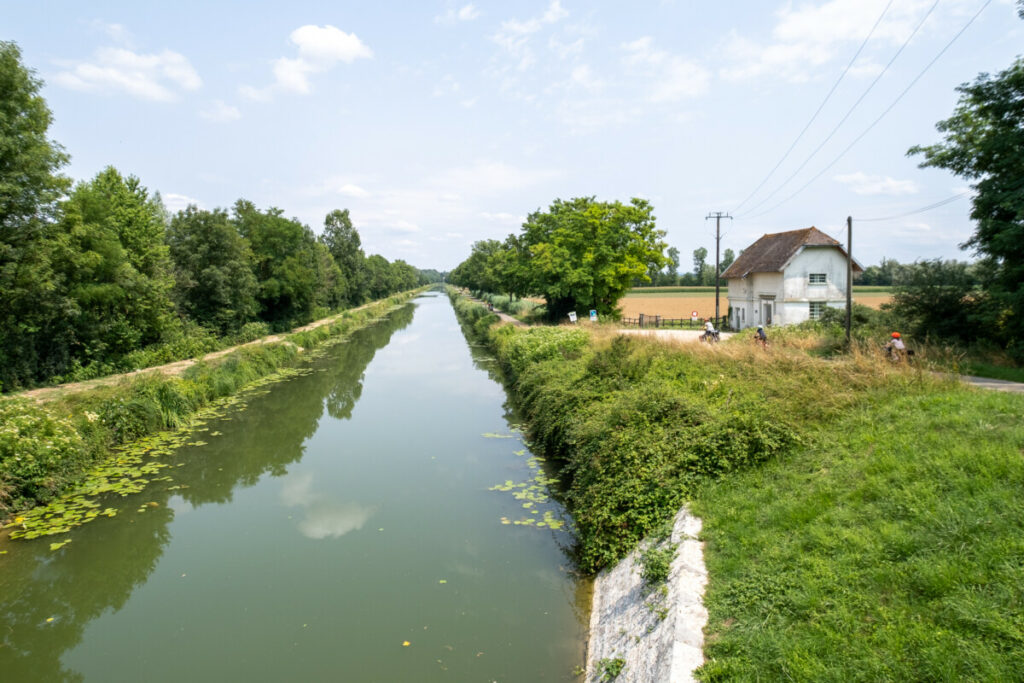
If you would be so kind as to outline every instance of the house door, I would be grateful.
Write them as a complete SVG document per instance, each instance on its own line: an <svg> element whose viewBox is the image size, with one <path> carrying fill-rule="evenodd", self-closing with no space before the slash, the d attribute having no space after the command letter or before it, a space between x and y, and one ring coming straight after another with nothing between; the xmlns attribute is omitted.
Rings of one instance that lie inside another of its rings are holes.
<svg viewBox="0 0 1024 683"><path fill-rule="evenodd" d="M773 302L769 301L763 301L762 306L764 318L764 324L768 326L772 325L773 319Z"/></svg>

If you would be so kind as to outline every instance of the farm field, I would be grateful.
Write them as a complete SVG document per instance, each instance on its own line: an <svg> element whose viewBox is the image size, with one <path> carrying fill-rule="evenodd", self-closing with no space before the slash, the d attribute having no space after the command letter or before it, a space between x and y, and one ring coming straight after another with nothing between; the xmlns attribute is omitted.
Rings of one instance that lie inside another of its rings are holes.
<svg viewBox="0 0 1024 683"><path fill-rule="evenodd" d="M684 288L680 287L667 287L665 288L640 288L631 290L619 303L623 316L634 318L641 313L652 316L659 315L665 318L689 318L694 310L699 318L713 317L715 305L714 289L705 287ZM870 287L863 293L855 286L854 291L854 302L876 309L893 298L891 293L884 288ZM720 295L720 310L723 316L728 312L728 301L724 287Z"/></svg>

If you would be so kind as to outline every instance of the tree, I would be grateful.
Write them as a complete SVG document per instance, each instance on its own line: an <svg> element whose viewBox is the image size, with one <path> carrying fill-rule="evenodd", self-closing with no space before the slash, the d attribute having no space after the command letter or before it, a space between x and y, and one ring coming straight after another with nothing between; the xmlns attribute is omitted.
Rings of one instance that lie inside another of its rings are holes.
<svg viewBox="0 0 1024 683"><path fill-rule="evenodd" d="M284 218L282 211L274 207L262 213L250 202L239 199L233 209L233 220L240 234L248 240L254 257L254 271L258 282L257 299L260 305L260 317L277 330L283 330L311 320L322 286L320 279L320 260L316 248L316 239L311 230L297 220Z"/></svg>
<svg viewBox="0 0 1024 683"><path fill-rule="evenodd" d="M618 202L599 202L592 196L565 201L557 199L546 212L538 211L530 214L519 236L526 255L523 271L526 278L525 289L545 297L549 316L558 320L570 311L596 309L601 316L617 316L617 303L636 279L645 279L649 264L656 263L660 269L666 261L663 252L666 245L661 240L665 233L657 229L651 205L645 200L633 198L629 204Z"/></svg>
<svg viewBox="0 0 1024 683"><path fill-rule="evenodd" d="M904 267L896 284L892 302L886 307L891 309L897 319L906 323L915 334L922 337L932 336L969 342L974 341L979 337L984 325L980 322L984 315L978 298L973 276L965 262L935 260L915 263Z"/></svg>
<svg viewBox="0 0 1024 683"><path fill-rule="evenodd" d="M0 386L5 389L48 378L63 371L67 361L67 331L62 322L67 316L69 302L61 295L56 276L50 266L58 201L69 186L69 180L58 173L68 159L61 146L46 136L53 117L41 94L42 82L21 63L21 53L16 43L0 41Z"/></svg>
<svg viewBox="0 0 1024 683"><path fill-rule="evenodd" d="M1024 363L1024 156L1021 152L1024 147L1024 58L1019 57L1008 69L994 76L982 73L972 84L963 84L957 88L961 95L953 116L937 124L937 129L944 134L944 140L936 145L912 147L907 154L925 156L921 166L945 168L964 178L975 181L971 216L977 223L975 232L961 248L972 248L990 263L984 288L990 300L986 304L993 308L990 317L997 326L992 331L998 339L1007 344L1012 355Z"/></svg>
<svg viewBox="0 0 1024 683"><path fill-rule="evenodd" d="M172 218L167 233L167 240L174 265L175 285L173 295L179 310L193 320L222 334L234 331L257 316L259 307L255 297L257 284L253 271L253 255L246 241L240 236L225 210L206 211L191 205Z"/></svg>
<svg viewBox="0 0 1024 683"><path fill-rule="evenodd" d="M723 257L720 263L721 272L724 272L735 260L735 254L733 250L728 248L724 250Z"/></svg>
<svg viewBox="0 0 1024 683"><path fill-rule="evenodd" d="M706 259L708 252L706 248L701 247L693 251L694 274L697 278L698 284L707 284L704 282L705 272L707 268Z"/></svg>
<svg viewBox="0 0 1024 683"><path fill-rule="evenodd" d="M326 216L324 222L324 230L319 240L326 245L335 261L347 286L346 300L349 305L358 305L366 301L364 262L365 256L361 248L361 240L358 232L352 223L348 209L333 211Z"/></svg>
<svg viewBox="0 0 1024 683"><path fill-rule="evenodd" d="M62 206L61 232L54 256L54 269L63 276L63 285L75 309L69 321L74 333L73 355L84 363L115 359L141 347L161 341L177 324L171 294L173 279L165 237L164 208L158 197L149 193L135 176L122 176L114 167L107 167L92 180L78 183Z"/></svg>
<svg viewBox="0 0 1024 683"><path fill-rule="evenodd" d="M670 247L667 251L668 263L666 267L668 279L667 285L675 285L678 280L678 270L680 265L679 250L674 247Z"/></svg>

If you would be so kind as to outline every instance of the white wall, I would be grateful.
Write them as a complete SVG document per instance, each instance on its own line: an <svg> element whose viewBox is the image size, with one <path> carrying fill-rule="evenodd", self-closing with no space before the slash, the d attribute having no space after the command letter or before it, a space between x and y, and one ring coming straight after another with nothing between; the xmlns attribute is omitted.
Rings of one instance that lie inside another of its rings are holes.
<svg viewBox="0 0 1024 683"><path fill-rule="evenodd" d="M804 302L817 301L845 301L846 283L846 259L838 250L832 247L807 247L798 253L790 262L785 270L784 299L788 302L800 301ZM826 285L809 285L809 277L810 273L826 273Z"/></svg>
<svg viewBox="0 0 1024 683"><path fill-rule="evenodd" d="M810 318L810 302L822 302L831 307L845 307L846 289L846 259L839 250L833 247L804 247L790 262L783 273L754 273L743 279L729 279L728 296L729 306L733 309L732 326L742 329L764 323L762 296L775 295L773 325L797 324ZM827 276L825 285L810 285L809 278L810 273L823 273Z"/></svg>

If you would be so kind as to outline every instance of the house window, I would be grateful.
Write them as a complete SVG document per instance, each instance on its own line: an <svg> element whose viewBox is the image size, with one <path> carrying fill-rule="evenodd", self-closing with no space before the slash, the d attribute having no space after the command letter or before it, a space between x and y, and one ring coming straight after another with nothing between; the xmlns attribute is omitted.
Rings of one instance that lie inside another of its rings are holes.
<svg viewBox="0 0 1024 683"><path fill-rule="evenodd" d="M823 313L825 306L825 302L809 302L809 318L812 320L816 320L820 319Z"/></svg>
<svg viewBox="0 0 1024 683"><path fill-rule="evenodd" d="M822 285L826 284L826 273L809 273L809 285Z"/></svg>

